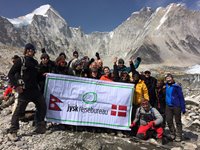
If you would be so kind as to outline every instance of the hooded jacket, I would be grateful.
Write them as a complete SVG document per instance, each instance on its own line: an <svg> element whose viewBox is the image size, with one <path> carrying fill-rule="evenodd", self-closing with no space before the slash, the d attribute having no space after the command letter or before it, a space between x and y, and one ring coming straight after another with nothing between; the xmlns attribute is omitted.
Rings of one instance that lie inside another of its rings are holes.
<svg viewBox="0 0 200 150"><path fill-rule="evenodd" d="M139 80L137 84L136 83L134 93L133 104L136 105L140 105L141 103L141 98L144 98L149 100L148 90L146 86L146 85L143 80Z"/></svg>
<svg viewBox="0 0 200 150"><path fill-rule="evenodd" d="M181 86L176 83L175 83L171 85L166 84L166 102L167 106L172 107L180 107L182 112L184 113L185 111L185 99L184 99L182 90Z"/></svg>
<svg viewBox="0 0 200 150"><path fill-rule="evenodd" d="M180 107L182 112L184 113L185 111L185 102L181 86L176 83L175 83L171 85L166 84L166 102L167 106L172 107Z"/></svg>

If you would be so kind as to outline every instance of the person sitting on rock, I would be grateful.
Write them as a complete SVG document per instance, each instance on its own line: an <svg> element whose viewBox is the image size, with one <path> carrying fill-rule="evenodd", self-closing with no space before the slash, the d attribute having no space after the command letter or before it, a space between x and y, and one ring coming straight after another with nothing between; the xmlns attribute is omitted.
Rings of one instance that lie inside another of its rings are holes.
<svg viewBox="0 0 200 150"><path fill-rule="evenodd" d="M163 119L161 115L156 108L151 107L149 100L143 98L142 101L141 106L137 109L136 113L135 118L130 127L133 128L138 122L139 120L139 129L138 129L136 137L140 138L138 139L147 140L149 138L148 131L152 130L157 132L156 138L158 139L159 143L161 143L163 135L163 128L161 126Z"/></svg>

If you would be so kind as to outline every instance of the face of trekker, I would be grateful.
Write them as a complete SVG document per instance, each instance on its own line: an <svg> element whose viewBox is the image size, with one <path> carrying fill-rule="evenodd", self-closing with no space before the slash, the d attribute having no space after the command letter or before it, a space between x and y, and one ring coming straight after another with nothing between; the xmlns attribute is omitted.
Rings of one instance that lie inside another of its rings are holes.
<svg viewBox="0 0 200 150"><path fill-rule="evenodd" d="M49 60L48 58L42 58L41 60L42 64L47 65Z"/></svg>
<svg viewBox="0 0 200 150"><path fill-rule="evenodd" d="M145 73L145 77L148 78L149 78L151 74L149 73Z"/></svg>
<svg viewBox="0 0 200 150"><path fill-rule="evenodd" d="M166 77L166 81L168 84L172 84L174 81L172 77L171 76L167 76L169 77Z"/></svg>
<svg viewBox="0 0 200 150"><path fill-rule="evenodd" d="M164 82L162 81L157 81L157 85L156 86L157 88L161 88L163 86Z"/></svg>
<svg viewBox="0 0 200 150"><path fill-rule="evenodd" d="M125 65L123 63L119 63L118 66L120 68L121 68Z"/></svg>
<svg viewBox="0 0 200 150"><path fill-rule="evenodd" d="M82 70L83 67L82 64L78 64L80 65L77 65L76 70Z"/></svg>
<svg viewBox="0 0 200 150"><path fill-rule="evenodd" d="M26 56L33 57L35 55L35 51L31 49L27 49L29 50L26 50Z"/></svg>
<svg viewBox="0 0 200 150"><path fill-rule="evenodd" d="M77 58L80 56L76 53L72 55L76 58Z"/></svg>
<svg viewBox="0 0 200 150"><path fill-rule="evenodd" d="M132 78L133 79L133 83L134 83L138 82L139 78L139 74L134 74Z"/></svg>
<svg viewBox="0 0 200 150"><path fill-rule="evenodd" d="M121 74L121 78L123 81L127 81L128 79L128 74L127 73L123 73Z"/></svg>
<svg viewBox="0 0 200 150"><path fill-rule="evenodd" d="M98 68L98 66L96 62L92 62L94 63L91 63L90 68Z"/></svg>
<svg viewBox="0 0 200 150"><path fill-rule="evenodd" d="M98 65L97 63L98 67L98 68L103 67L103 62L102 61L98 61Z"/></svg>
<svg viewBox="0 0 200 150"><path fill-rule="evenodd" d="M91 76L94 78L96 78L98 73L96 71L92 71L94 72L91 72Z"/></svg>
<svg viewBox="0 0 200 150"><path fill-rule="evenodd" d="M109 76L110 72L110 69L109 68L105 68L104 70L104 74L107 76Z"/></svg>
<svg viewBox="0 0 200 150"><path fill-rule="evenodd" d="M146 100L141 103L141 104L144 109L144 110L148 112L150 110L150 106L148 100L147 102Z"/></svg>
<svg viewBox="0 0 200 150"><path fill-rule="evenodd" d="M63 60L59 63L61 67L64 67L66 64L67 63Z"/></svg>

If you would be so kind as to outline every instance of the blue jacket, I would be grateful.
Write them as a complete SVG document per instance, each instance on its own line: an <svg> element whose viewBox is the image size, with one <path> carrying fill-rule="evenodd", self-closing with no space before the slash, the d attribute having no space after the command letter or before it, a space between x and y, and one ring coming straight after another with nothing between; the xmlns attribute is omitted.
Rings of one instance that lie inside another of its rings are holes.
<svg viewBox="0 0 200 150"><path fill-rule="evenodd" d="M170 86L167 83L166 86L166 104L171 107L180 107L182 112L185 113L185 102L181 86L175 83Z"/></svg>

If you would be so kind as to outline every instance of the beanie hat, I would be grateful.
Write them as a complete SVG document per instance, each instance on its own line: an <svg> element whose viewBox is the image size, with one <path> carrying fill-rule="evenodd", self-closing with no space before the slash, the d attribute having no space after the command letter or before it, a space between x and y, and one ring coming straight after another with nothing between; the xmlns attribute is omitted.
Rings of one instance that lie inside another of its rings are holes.
<svg viewBox="0 0 200 150"><path fill-rule="evenodd" d="M124 64L124 61L121 57L118 61L118 64Z"/></svg>
<svg viewBox="0 0 200 150"><path fill-rule="evenodd" d="M148 70L147 70L143 73L146 74L150 74L152 73Z"/></svg>
<svg viewBox="0 0 200 150"><path fill-rule="evenodd" d="M169 77L173 78L173 75L169 73L166 75L165 74L165 78Z"/></svg>
<svg viewBox="0 0 200 150"><path fill-rule="evenodd" d="M41 59L45 58L49 59L49 55L47 53L43 53L40 58Z"/></svg>
<svg viewBox="0 0 200 150"><path fill-rule="evenodd" d="M67 58L65 53L63 52L62 52L58 55L61 56L62 56L66 59Z"/></svg>
<svg viewBox="0 0 200 150"><path fill-rule="evenodd" d="M25 45L25 50L30 50L30 49L34 51L36 50L34 45L30 43L29 43Z"/></svg>
<svg viewBox="0 0 200 150"><path fill-rule="evenodd" d="M75 52L74 50L73 55L77 54L78 56L78 52L76 50Z"/></svg>

